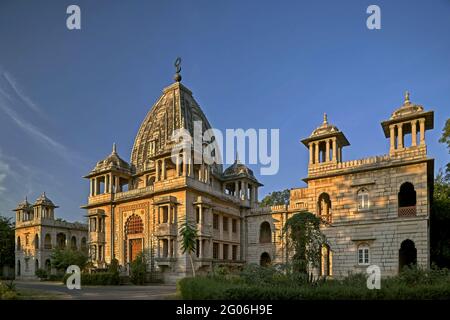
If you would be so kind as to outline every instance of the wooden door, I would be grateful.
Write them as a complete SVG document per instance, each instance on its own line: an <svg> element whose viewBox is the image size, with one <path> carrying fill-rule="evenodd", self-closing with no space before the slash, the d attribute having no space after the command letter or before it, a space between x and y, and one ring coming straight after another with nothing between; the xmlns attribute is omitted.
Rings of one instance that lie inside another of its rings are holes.
<svg viewBox="0 0 450 320"><path fill-rule="evenodd" d="M142 239L131 239L129 240L130 256L130 262L134 261L139 253L142 251Z"/></svg>

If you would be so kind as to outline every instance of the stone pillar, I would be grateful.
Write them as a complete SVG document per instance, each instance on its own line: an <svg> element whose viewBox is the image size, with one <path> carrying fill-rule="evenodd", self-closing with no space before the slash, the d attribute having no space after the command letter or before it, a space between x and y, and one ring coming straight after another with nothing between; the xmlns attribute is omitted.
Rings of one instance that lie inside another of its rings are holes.
<svg viewBox="0 0 450 320"><path fill-rule="evenodd" d="M105 193L109 193L109 174L108 174L104 176L105 182L104 194Z"/></svg>
<svg viewBox="0 0 450 320"><path fill-rule="evenodd" d="M313 162L313 144L311 141L309 144L309 163L310 165L313 164L314 160Z"/></svg>
<svg viewBox="0 0 450 320"><path fill-rule="evenodd" d="M390 132L390 151L394 151L395 149L395 125L391 125L389 126Z"/></svg>
<svg viewBox="0 0 450 320"><path fill-rule="evenodd" d="M319 143L317 140L315 143L314 141L315 147L315 158L314 163L317 164L319 163Z"/></svg>
<svg viewBox="0 0 450 320"><path fill-rule="evenodd" d="M333 137L332 142L332 161L336 162L337 160L337 149L336 151L337 145L337 138L335 137Z"/></svg>
<svg viewBox="0 0 450 320"><path fill-rule="evenodd" d="M90 179L90 188L89 195L92 196L93 196L93 179Z"/></svg>
<svg viewBox="0 0 450 320"><path fill-rule="evenodd" d="M203 206L201 205L199 205L199 223L202 224L203 222Z"/></svg>
<svg viewBox="0 0 450 320"><path fill-rule="evenodd" d="M239 186L238 181L235 181L235 197L239 198L239 189L238 191Z"/></svg>
<svg viewBox="0 0 450 320"><path fill-rule="evenodd" d="M181 156L177 155L176 160L176 175L177 177L180 176L180 157Z"/></svg>
<svg viewBox="0 0 450 320"><path fill-rule="evenodd" d="M201 239L199 239L199 258L203 258L203 240Z"/></svg>
<svg viewBox="0 0 450 320"><path fill-rule="evenodd" d="M115 190L116 194L118 192L120 192L119 187L120 177L116 176L115 177Z"/></svg>
<svg viewBox="0 0 450 320"><path fill-rule="evenodd" d="M326 147L325 162L329 162L330 160L330 141L328 138L326 141Z"/></svg>
<svg viewBox="0 0 450 320"><path fill-rule="evenodd" d="M187 153L185 152L183 152L183 164L182 162L183 170L183 176L187 176L187 164L188 160Z"/></svg>
<svg viewBox="0 0 450 320"><path fill-rule="evenodd" d="M155 181L159 181L160 177L159 176L159 160L157 160L155 164L155 173L156 173L155 177Z"/></svg>
<svg viewBox="0 0 450 320"><path fill-rule="evenodd" d="M98 177L94 178L94 195L97 195L98 193L98 183L97 178Z"/></svg>
<svg viewBox="0 0 450 320"><path fill-rule="evenodd" d="M417 120L413 120L411 123L412 137L412 146L416 146L417 144L417 131L416 124Z"/></svg>
<svg viewBox="0 0 450 320"><path fill-rule="evenodd" d="M163 180L167 179L166 178L166 163L165 159L162 159L162 171L160 179Z"/></svg>
<svg viewBox="0 0 450 320"><path fill-rule="evenodd" d="M397 148L399 149L403 149L403 133L402 128L403 124L401 123L399 124L397 124L398 131L398 135L397 140L398 138L397 144Z"/></svg>
<svg viewBox="0 0 450 320"><path fill-rule="evenodd" d="M420 131L420 146L425 145L425 119L419 119Z"/></svg>

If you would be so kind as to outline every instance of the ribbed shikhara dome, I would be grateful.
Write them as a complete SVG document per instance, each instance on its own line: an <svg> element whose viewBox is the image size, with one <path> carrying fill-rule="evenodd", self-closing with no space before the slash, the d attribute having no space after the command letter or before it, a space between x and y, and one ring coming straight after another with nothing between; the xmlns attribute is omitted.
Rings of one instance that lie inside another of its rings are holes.
<svg viewBox="0 0 450 320"><path fill-rule="evenodd" d="M187 129L193 138L194 130L194 121L202 121L202 133L211 127L206 117L193 97L192 92L179 82L176 82L163 90L163 94L153 106L146 116L140 127L135 140L131 155L131 163L137 173L141 172L150 166L153 158L159 155L170 153L175 143L171 138L174 130L182 128Z"/></svg>

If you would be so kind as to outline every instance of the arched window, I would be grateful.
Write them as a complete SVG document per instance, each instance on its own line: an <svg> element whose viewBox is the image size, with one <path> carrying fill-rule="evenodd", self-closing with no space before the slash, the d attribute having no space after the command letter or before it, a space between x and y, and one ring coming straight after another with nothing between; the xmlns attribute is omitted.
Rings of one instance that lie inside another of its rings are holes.
<svg viewBox="0 0 450 320"><path fill-rule="evenodd" d="M95 261L97 257L97 249L96 245L92 245L90 246L89 255L91 260Z"/></svg>
<svg viewBox="0 0 450 320"><path fill-rule="evenodd" d="M51 270L51 263L50 259L47 259L45 262L45 269L50 276Z"/></svg>
<svg viewBox="0 0 450 320"><path fill-rule="evenodd" d="M75 236L72 236L71 239L71 249L76 250L77 248L77 240Z"/></svg>
<svg viewBox="0 0 450 320"><path fill-rule="evenodd" d="M63 233L58 233L56 238L57 240L57 247L61 249L64 249L66 246L66 235Z"/></svg>
<svg viewBox="0 0 450 320"><path fill-rule="evenodd" d="M399 207L404 207L415 206L416 204L416 192L414 189L414 185L408 182L404 182L400 187L400 190L398 194L398 203Z"/></svg>
<svg viewBox="0 0 450 320"><path fill-rule="evenodd" d="M367 189L366 188L362 188L357 192L358 210L363 210L368 209L370 205L369 200L369 193Z"/></svg>
<svg viewBox="0 0 450 320"><path fill-rule="evenodd" d="M261 254L260 261L260 265L264 267L269 266L271 264L271 260L270 255L266 252L265 252Z"/></svg>
<svg viewBox="0 0 450 320"><path fill-rule="evenodd" d="M35 246L35 249L39 249L39 237L37 233L35 236L34 242Z"/></svg>
<svg viewBox="0 0 450 320"><path fill-rule="evenodd" d="M35 261L35 270L36 272L39 268L39 261L37 258Z"/></svg>
<svg viewBox="0 0 450 320"><path fill-rule="evenodd" d="M398 194L398 215L403 217L406 216L416 216L416 192L414 189L413 183L405 182L400 186L400 190Z"/></svg>
<svg viewBox="0 0 450 320"><path fill-rule="evenodd" d="M321 253L321 266L320 274L323 276L331 276L332 274L332 263L331 250L329 246L330 245L325 244L322 246Z"/></svg>
<svg viewBox="0 0 450 320"><path fill-rule="evenodd" d="M358 250L357 251L358 255L357 259L358 261L358 265L369 265L370 261L370 249L368 245L366 244L362 244L358 246Z"/></svg>
<svg viewBox="0 0 450 320"><path fill-rule="evenodd" d="M87 241L85 237L84 236L81 240L81 248L82 250L86 250L87 248Z"/></svg>
<svg viewBox="0 0 450 320"><path fill-rule="evenodd" d="M330 197L328 193L323 193L319 196L317 205L319 216L322 216L326 221L331 222L331 209L332 207Z"/></svg>
<svg viewBox="0 0 450 320"><path fill-rule="evenodd" d="M44 240L44 249L52 249L51 237L50 234L46 234Z"/></svg>
<svg viewBox="0 0 450 320"><path fill-rule="evenodd" d="M260 227L259 242L262 243L271 243L272 241L272 237L270 224L266 221L262 223L261 223Z"/></svg>
<svg viewBox="0 0 450 320"><path fill-rule="evenodd" d="M134 214L133 215L129 217L127 221L125 227L126 235L143 233L144 226L143 225L142 219L138 216Z"/></svg>
<svg viewBox="0 0 450 320"><path fill-rule="evenodd" d="M20 237L17 237L17 249L18 251L21 250L21 241Z"/></svg>

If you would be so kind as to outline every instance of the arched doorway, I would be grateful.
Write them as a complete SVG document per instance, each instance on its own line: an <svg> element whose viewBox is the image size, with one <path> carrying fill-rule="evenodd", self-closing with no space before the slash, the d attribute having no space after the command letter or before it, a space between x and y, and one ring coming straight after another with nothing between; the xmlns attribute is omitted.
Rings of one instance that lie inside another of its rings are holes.
<svg viewBox="0 0 450 320"><path fill-rule="evenodd" d="M262 223L261 223L260 227L259 242L262 243L271 243L272 238L272 234L270 224L266 221Z"/></svg>
<svg viewBox="0 0 450 320"><path fill-rule="evenodd" d="M143 232L144 228L142 220L139 216L134 214L128 218L125 225L125 231L126 237L128 241L128 261L130 262L134 261L138 254L142 252L143 248Z"/></svg>
<svg viewBox="0 0 450 320"><path fill-rule="evenodd" d="M417 250L413 241L408 239L402 242L401 245L399 252L399 272L401 272L405 266L413 266L417 264Z"/></svg>
<svg viewBox="0 0 450 320"><path fill-rule="evenodd" d="M75 236L72 236L71 239L71 248L72 250L76 250L77 248L77 240Z"/></svg>
<svg viewBox="0 0 450 320"><path fill-rule="evenodd" d="M35 273L39 268L39 261L37 258L35 261Z"/></svg>
<svg viewBox="0 0 450 320"><path fill-rule="evenodd" d="M48 275L52 274L51 273L51 264L50 259L47 259L45 262L45 270L46 270Z"/></svg>
<svg viewBox="0 0 450 320"><path fill-rule="evenodd" d="M17 262L17 276L21 276L21 264L19 259Z"/></svg>
<svg viewBox="0 0 450 320"><path fill-rule="evenodd" d="M265 252L261 254L260 261L260 265L264 267L269 266L271 264L271 260L270 255L266 252Z"/></svg>
<svg viewBox="0 0 450 320"><path fill-rule="evenodd" d="M58 233L56 237L57 243L57 247L60 249L65 249L66 245L66 235L63 233Z"/></svg>

